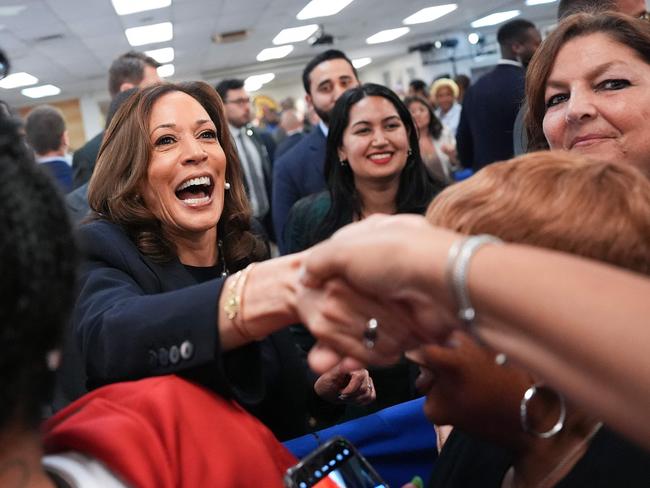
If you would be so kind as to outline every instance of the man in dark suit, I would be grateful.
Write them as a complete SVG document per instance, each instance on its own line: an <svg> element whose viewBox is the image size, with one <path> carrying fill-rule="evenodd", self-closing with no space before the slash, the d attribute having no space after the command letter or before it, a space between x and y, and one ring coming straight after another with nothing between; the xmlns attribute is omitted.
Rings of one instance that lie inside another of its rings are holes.
<svg viewBox="0 0 650 488"><path fill-rule="evenodd" d="M72 170L69 162L66 158L68 143L68 136L63 115L59 109L48 105L43 105L33 109L26 118L25 131L27 141L34 151L38 162L56 182L61 192L68 193L72 188Z"/></svg>
<svg viewBox="0 0 650 488"><path fill-rule="evenodd" d="M279 247L283 251L282 233L290 210L294 203L302 197L324 190L326 185L323 173L326 147L326 140L330 114L336 101L344 91L359 84L357 73L351 62L343 52L336 50L328 50L318 55L307 64L303 72L303 83L306 93L306 103L315 110L322 121L316 127L290 150L276 160L273 173L273 223Z"/></svg>
<svg viewBox="0 0 650 488"><path fill-rule="evenodd" d="M244 82L239 79L225 79L217 84L216 89L223 101L225 113L231 135L235 144L244 175L244 183L251 205L253 216L262 223L269 237L273 240L273 228L271 220L271 178L272 172L270 151L261 135L250 125L251 117L251 101L249 95L244 87Z"/></svg>
<svg viewBox="0 0 650 488"><path fill-rule="evenodd" d="M516 117L524 98L525 76L525 68L541 41L540 33L532 23L523 19L516 19L505 24L498 30L497 37L501 51L502 58L494 69L482 77L468 89L465 95L456 139L459 159L465 168L472 168L475 172L490 163L511 158L513 154L513 128Z"/></svg>
<svg viewBox="0 0 650 488"><path fill-rule="evenodd" d="M295 109L291 108L283 111L280 118L280 127L284 134L284 137L278 144L275 151L275 157L278 158L293 147L304 137L303 122L298 115Z"/></svg>
<svg viewBox="0 0 650 488"><path fill-rule="evenodd" d="M156 69L161 65L156 60L140 52L130 51L116 58L109 69L109 92L112 100L119 93L138 86L147 86L161 81ZM104 133L103 130L74 153L72 163L74 175L73 187L77 188L88 182L92 174Z"/></svg>

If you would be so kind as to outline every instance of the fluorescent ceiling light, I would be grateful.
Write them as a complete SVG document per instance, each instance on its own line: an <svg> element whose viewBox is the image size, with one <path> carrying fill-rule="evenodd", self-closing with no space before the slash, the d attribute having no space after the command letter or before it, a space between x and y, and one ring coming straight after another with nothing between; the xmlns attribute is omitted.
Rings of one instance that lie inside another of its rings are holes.
<svg viewBox="0 0 650 488"><path fill-rule="evenodd" d="M39 98L56 95L60 93L62 89L50 84L24 89L20 92L25 96L31 98Z"/></svg>
<svg viewBox="0 0 650 488"><path fill-rule="evenodd" d="M402 24L410 25L431 22L440 18L452 12L458 8L457 4L444 4L423 9L404 19Z"/></svg>
<svg viewBox="0 0 650 488"><path fill-rule="evenodd" d="M526 2L525 2L527 6L534 6L544 4L553 3L557 1L555 0L526 0Z"/></svg>
<svg viewBox="0 0 650 488"><path fill-rule="evenodd" d="M311 24L305 26L283 29L272 41L274 45L279 45L305 41L317 31L319 27L317 24Z"/></svg>
<svg viewBox="0 0 650 488"><path fill-rule="evenodd" d="M292 52L294 48L293 45L285 45L279 47L263 49L256 57L257 61L265 61L273 59L277 59L285 57Z"/></svg>
<svg viewBox="0 0 650 488"><path fill-rule="evenodd" d="M244 89L249 92L253 92L259 90L263 85L268 83L275 78L275 73L263 73L265 74L255 75L249 76L244 83Z"/></svg>
<svg viewBox="0 0 650 488"><path fill-rule="evenodd" d="M33 85L38 83L38 79L35 77L25 72L20 72L9 75L0 81L0 88L9 89L25 86Z"/></svg>
<svg viewBox="0 0 650 488"><path fill-rule="evenodd" d="M366 39L366 43L371 44L375 44L393 41L394 40L408 33L411 30L407 27L398 28L381 31L373 35Z"/></svg>
<svg viewBox="0 0 650 488"><path fill-rule="evenodd" d="M173 64L165 64L157 68L157 72L160 77L162 78L171 76L175 73L175 69Z"/></svg>
<svg viewBox="0 0 650 488"><path fill-rule="evenodd" d="M475 33L470 33L468 36L468 42L473 45L475 45L479 42L480 38L479 34Z"/></svg>
<svg viewBox="0 0 650 488"><path fill-rule="evenodd" d="M360 58L354 59L352 60L352 64L354 68L359 69L371 63L372 62L372 58L368 57L362 57L364 58Z"/></svg>
<svg viewBox="0 0 650 488"><path fill-rule="evenodd" d="M354 0L312 0L298 13L296 17L298 20L302 20L335 15L352 2Z"/></svg>
<svg viewBox="0 0 650 488"><path fill-rule="evenodd" d="M131 46L139 46L153 43L169 41L173 38L173 26L171 22L165 22L156 24L125 29L125 33L128 41Z"/></svg>
<svg viewBox="0 0 650 488"><path fill-rule="evenodd" d="M145 55L146 55L154 59L158 62L162 64L171 63L174 59L174 48L170 47L166 47L168 48L164 48L153 50L145 51Z"/></svg>
<svg viewBox="0 0 650 488"><path fill-rule="evenodd" d="M521 12L518 10L512 10L510 11L498 12L484 17L477 20L471 23L471 28L477 28L489 26L496 25L511 19L520 15Z"/></svg>
<svg viewBox="0 0 650 488"><path fill-rule="evenodd" d="M171 0L111 0L116 13L121 16L149 10L152 10L167 7L171 5Z"/></svg>

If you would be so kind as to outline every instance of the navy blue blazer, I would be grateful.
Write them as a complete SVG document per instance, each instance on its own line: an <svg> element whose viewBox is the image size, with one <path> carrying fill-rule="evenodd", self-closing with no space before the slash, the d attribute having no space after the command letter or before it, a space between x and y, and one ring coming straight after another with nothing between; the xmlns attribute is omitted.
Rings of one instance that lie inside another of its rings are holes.
<svg viewBox="0 0 650 488"><path fill-rule="evenodd" d="M73 175L71 166L63 159L54 159L46 162L39 163L39 166L44 169L55 182L61 191L66 194L72 190Z"/></svg>
<svg viewBox="0 0 650 488"><path fill-rule="evenodd" d="M140 252L126 233L117 225L101 220L80 226L77 237L86 257L81 267L78 298L73 313L73 327L86 366L89 388L113 382L167 374L181 374L210 388L225 396L234 398L266 424L279 438L291 438L307 432L308 414L318 408L330 408L321 404L313 391L315 376L309 371L288 330L278 331L262 341L227 352L220 350L217 307L224 280L220 278L199 283L177 259L163 264L154 262Z"/></svg>
<svg viewBox="0 0 650 488"><path fill-rule="evenodd" d="M317 126L291 149L275 161L273 175L273 203L272 207L274 228L280 251L284 253L283 230L290 210L294 203L305 196L325 190L326 186L324 174L324 167L326 147L326 138L321 129Z"/></svg>
<svg viewBox="0 0 650 488"><path fill-rule="evenodd" d="M525 72L521 67L505 64L501 64L481 78L467 90L463 100L463 106L456 138L459 159L463 166L477 171L487 164L512 158L514 153L513 142L513 127L518 112L524 98Z"/></svg>

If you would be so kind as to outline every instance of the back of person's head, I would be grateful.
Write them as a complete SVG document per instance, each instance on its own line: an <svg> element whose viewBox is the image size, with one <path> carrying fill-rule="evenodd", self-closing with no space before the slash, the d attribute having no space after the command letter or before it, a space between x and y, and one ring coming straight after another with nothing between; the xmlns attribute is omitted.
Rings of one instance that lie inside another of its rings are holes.
<svg viewBox="0 0 650 488"><path fill-rule="evenodd" d="M64 205L49 177L37 167L18 132L17 125L8 119L0 117L0 268L2 275L0 282L0 415L0 432L9 427L34 428L40 419L40 407L50 399L54 376L47 366L48 354L60 345L61 335L74 295L75 248Z"/></svg>
<svg viewBox="0 0 650 488"><path fill-rule="evenodd" d="M345 60L351 67L355 77L358 79L358 74L351 61L341 50L330 49L318 54L308 62L303 71L302 78L304 89L307 94L311 95L310 78L311 72L319 65L324 62L339 59Z"/></svg>
<svg viewBox="0 0 650 488"><path fill-rule="evenodd" d="M240 79L233 78L231 79L225 79L219 82L215 87L216 90L223 101L225 102L227 97L228 91L233 90L238 90L244 88L244 81Z"/></svg>
<svg viewBox="0 0 650 488"><path fill-rule="evenodd" d="M135 87L130 89L119 92L111 101L106 115L105 128L106 129L108 128L115 114L122 104L134 93L140 88Z"/></svg>
<svg viewBox="0 0 650 488"><path fill-rule="evenodd" d="M109 69L109 91L111 98L117 95L122 89L123 83L128 83L137 86L143 81L145 74L145 67L149 66L156 69L162 65L151 57L136 51L130 51L121 55L113 61Z"/></svg>
<svg viewBox="0 0 650 488"><path fill-rule="evenodd" d="M584 13L572 15L561 22L555 30L548 35L530 62L526 75L526 94L527 108L524 125L527 133L529 151L549 148L543 130L543 121L546 111L545 91L547 82L555 64L555 60L563 46L570 41L579 37L594 34L605 34L615 42L632 49L644 63L650 64L650 28L648 22L615 12L608 12L599 14Z"/></svg>
<svg viewBox="0 0 650 488"><path fill-rule="evenodd" d="M560 20L570 15L577 13L596 13L611 10L616 10L616 4L615 0L560 0L558 5L557 18Z"/></svg>
<svg viewBox="0 0 650 488"><path fill-rule="evenodd" d="M287 109L282 112L280 119L280 127L286 132L293 131L301 128L303 124L295 109Z"/></svg>
<svg viewBox="0 0 650 488"><path fill-rule="evenodd" d="M427 212L427 218L432 224L470 235L491 234L509 242L543 247L587 257L646 274L650 274L650 181L638 170L628 165L590 161L567 153L546 151L526 155L507 161L489 165L472 177L445 190L433 201Z"/></svg>
<svg viewBox="0 0 650 488"><path fill-rule="evenodd" d="M38 155L43 154L53 151L58 151L64 143L63 136L66 130L65 121L62 112L57 108L47 105L43 105L35 108L29 113L26 119L25 128L26 138L28 143Z"/></svg>
<svg viewBox="0 0 650 488"><path fill-rule="evenodd" d="M528 37L530 30L536 28L532 22L524 19L515 19L504 24L500 27L497 33L497 40L500 46L509 46L514 43L525 43Z"/></svg>
<svg viewBox="0 0 650 488"><path fill-rule="evenodd" d="M410 90L414 93L426 93L426 84L423 80L419 79L414 79L409 82L409 86Z"/></svg>

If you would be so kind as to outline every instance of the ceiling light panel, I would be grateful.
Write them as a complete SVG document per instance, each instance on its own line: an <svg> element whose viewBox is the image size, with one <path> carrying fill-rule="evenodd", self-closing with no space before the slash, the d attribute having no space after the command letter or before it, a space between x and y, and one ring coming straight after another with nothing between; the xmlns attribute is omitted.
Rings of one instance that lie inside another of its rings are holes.
<svg viewBox="0 0 650 488"><path fill-rule="evenodd" d="M157 24L129 28L125 30L125 33L128 41L131 46L138 46L155 43L170 41L173 37L173 26L171 22L165 22Z"/></svg>
<svg viewBox="0 0 650 488"><path fill-rule="evenodd" d="M403 20L403 24L410 25L431 22L436 20L454 11L458 8L457 4L445 4L422 9Z"/></svg>
<svg viewBox="0 0 650 488"><path fill-rule="evenodd" d="M158 75L162 78L173 76L175 72L175 68L173 64L165 64L163 65L158 67L157 70Z"/></svg>
<svg viewBox="0 0 650 488"><path fill-rule="evenodd" d="M364 57L362 58L353 59L351 64L355 67L353 68L359 69L365 66L366 66L372 62L372 58L368 57Z"/></svg>
<svg viewBox="0 0 650 488"><path fill-rule="evenodd" d="M284 29L273 39L272 44L277 45L288 44L296 42L301 42L306 40L316 32L320 28L316 23L304 26Z"/></svg>
<svg viewBox="0 0 650 488"><path fill-rule="evenodd" d="M275 59L283 58L290 54L294 49L293 45L284 45L279 47L263 49L256 57L257 61L265 61Z"/></svg>
<svg viewBox="0 0 650 488"><path fill-rule="evenodd" d="M33 85L38 83L38 79L30 74L24 72L20 72L9 75L0 81L0 88L9 89L25 86Z"/></svg>
<svg viewBox="0 0 650 488"><path fill-rule="evenodd" d="M40 86L22 89L21 92L24 96L31 98L39 98L56 95L60 93L62 89L50 84Z"/></svg>
<svg viewBox="0 0 650 488"><path fill-rule="evenodd" d="M498 12L484 17L476 20L471 23L472 28L477 28L495 25L502 23L515 17L519 16L521 12L518 10L512 10L510 11Z"/></svg>
<svg viewBox="0 0 650 488"><path fill-rule="evenodd" d="M298 13L296 17L298 20L302 20L335 15L351 3L354 0L312 0Z"/></svg>
<svg viewBox="0 0 650 488"><path fill-rule="evenodd" d="M121 16L149 10L152 10L167 7L171 5L171 0L111 0L116 13Z"/></svg>
<svg viewBox="0 0 650 488"><path fill-rule="evenodd" d="M533 6L545 4L554 3L558 0L526 0L526 2L525 2L527 6Z"/></svg>
<svg viewBox="0 0 650 488"><path fill-rule="evenodd" d="M272 81L275 77L275 73L265 73L263 74L250 76L245 80L244 85L244 89L249 92L253 92L259 90L264 85Z"/></svg>
<svg viewBox="0 0 650 488"><path fill-rule="evenodd" d="M146 55L154 59L158 62L162 64L171 63L174 59L174 48L170 47L158 49L146 51L145 52Z"/></svg>
<svg viewBox="0 0 650 488"><path fill-rule="evenodd" d="M366 39L366 43L371 44L376 44L388 42L392 41L407 34L411 30L407 27L398 28L381 31L373 35Z"/></svg>

